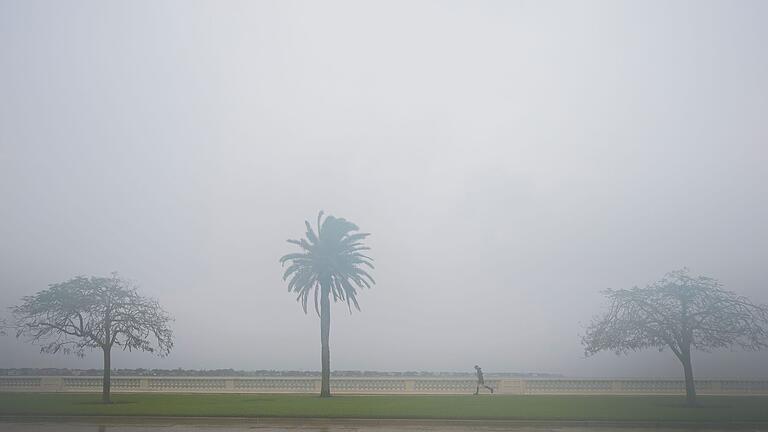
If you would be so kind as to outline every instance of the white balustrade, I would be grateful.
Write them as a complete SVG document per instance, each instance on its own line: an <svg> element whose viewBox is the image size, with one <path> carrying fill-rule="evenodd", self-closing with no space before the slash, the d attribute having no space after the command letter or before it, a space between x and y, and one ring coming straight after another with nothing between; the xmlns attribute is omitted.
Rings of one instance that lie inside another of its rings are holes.
<svg viewBox="0 0 768 432"><path fill-rule="evenodd" d="M320 377L151 377L112 377L111 387L114 392L206 393L318 393L320 386ZM684 381L679 379L577 379L491 378L486 380L486 384L494 388L498 394L534 395L539 394L643 395L679 395L685 392ZM469 378L422 378L418 377L380 378L339 377L330 379L332 391L341 394L472 394L476 388L476 381ZM0 392L100 392L103 380L99 376L83 377L34 377L0 376ZM698 393L704 395L768 395L768 379L703 379L696 381Z"/></svg>

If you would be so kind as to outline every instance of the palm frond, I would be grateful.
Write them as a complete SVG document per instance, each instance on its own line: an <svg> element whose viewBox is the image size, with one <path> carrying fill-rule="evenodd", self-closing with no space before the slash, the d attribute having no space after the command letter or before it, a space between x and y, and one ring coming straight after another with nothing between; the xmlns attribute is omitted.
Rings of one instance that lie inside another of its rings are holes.
<svg viewBox="0 0 768 432"><path fill-rule="evenodd" d="M306 231L307 240L312 244L316 244L320 241L308 221L305 221Z"/></svg>
<svg viewBox="0 0 768 432"><path fill-rule="evenodd" d="M358 288L371 288L376 283L366 269L373 269L373 258L360 252L371 250L362 242L371 234L360 233L357 225L343 218L337 218L320 211L317 217L317 227L313 227L309 222L305 221L306 234L304 238L287 241L301 248L301 252L286 254L279 259L284 268L283 279L288 282L288 290L297 293L297 299L306 313L309 296L313 295L315 310L319 313L319 295L332 296L334 301L346 302L350 312L353 304L358 311L360 308L356 298Z"/></svg>

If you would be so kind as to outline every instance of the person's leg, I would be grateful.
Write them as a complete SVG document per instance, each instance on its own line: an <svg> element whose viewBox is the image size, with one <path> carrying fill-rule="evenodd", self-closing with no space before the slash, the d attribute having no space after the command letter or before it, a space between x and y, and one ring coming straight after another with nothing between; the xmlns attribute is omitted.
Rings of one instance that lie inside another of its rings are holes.
<svg viewBox="0 0 768 432"><path fill-rule="evenodd" d="M491 387L487 385L485 385L483 386L491 392L492 395L494 393L494 389Z"/></svg>
<svg viewBox="0 0 768 432"><path fill-rule="evenodd" d="M478 395L479 393L480 384L478 382L477 386L476 391L474 394L474 395Z"/></svg>

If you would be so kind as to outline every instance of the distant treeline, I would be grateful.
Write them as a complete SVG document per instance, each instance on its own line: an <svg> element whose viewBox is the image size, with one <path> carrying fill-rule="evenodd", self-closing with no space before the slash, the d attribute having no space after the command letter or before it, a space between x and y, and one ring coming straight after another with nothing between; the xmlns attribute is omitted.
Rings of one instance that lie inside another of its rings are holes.
<svg viewBox="0 0 768 432"><path fill-rule="evenodd" d="M270 370L257 370L251 371L228 369L205 369L201 370L189 369L141 369L113 369L112 376L149 376L178 377L273 377L277 376L292 377L320 377L320 371ZM475 372L441 372L419 371L391 372L381 371L333 371L331 376L340 377L447 377L453 378L474 377ZM37 368L9 368L0 370L0 376L99 376L103 374L103 369ZM562 377L562 374L540 373L501 373L487 372L486 377L511 378Z"/></svg>

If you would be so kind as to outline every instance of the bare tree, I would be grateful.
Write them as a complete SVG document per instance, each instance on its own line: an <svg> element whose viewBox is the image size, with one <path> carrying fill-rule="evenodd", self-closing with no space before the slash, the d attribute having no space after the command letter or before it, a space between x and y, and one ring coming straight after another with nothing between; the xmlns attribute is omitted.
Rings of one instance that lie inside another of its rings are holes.
<svg viewBox="0 0 768 432"><path fill-rule="evenodd" d="M139 295L134 284L113 273L110 277L76 277L64 282L50 285L49 288L22 299L22 304L11 308L15 320L12 326L16 328L16 337L25 337L33 343L41 344L41 352L72 354L83 357L88 350L99 349L103 351L103 376L102 401L110 404L111 366L111 351L114 346L130 351L156 352L161 356L167 355L173 347L173 335L168 323L173 320L164 309L153 299Z"/></svg>
<svg viewBox="0 0 768 432"><path fill-rule="evenodd" d="M609 289L603 292L611 304L605 314L594 318L582 339L587 357L606 349L620 355L647 348L670 349L682 364L685 378L686 399L689 404L695 404L696 398L691 355L692 350L708 351L712 349L738 347L748 350L759 350L768 346L768 307L751 303L748 299L723 289L721 283L714 279L701 276L691 277L686 269L669 272L659 281L644 288L638 288L615 290Z"/></svg>

